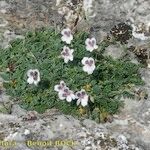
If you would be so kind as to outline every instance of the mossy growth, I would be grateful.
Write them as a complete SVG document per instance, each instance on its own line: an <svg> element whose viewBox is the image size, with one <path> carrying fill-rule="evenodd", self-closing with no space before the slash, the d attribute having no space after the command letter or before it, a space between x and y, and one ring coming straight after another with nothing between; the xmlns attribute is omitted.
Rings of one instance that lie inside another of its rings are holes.
<svg viewBox="0 0 150 150"><path fill-rule="evenodd" d="M42 29L34 32L29 32L25 35L25 39L18 39L12 42L10 47L6 49L1 49L0 60L0 69L1 75L4 79L8 81L4 85L8 94L15 100L19 100L21 106L28 110L35 110L42 113L46 110L54 107L58 109L64 113L80 117L84 115L95 120L101 120L100 116L105 116L101 114L102 110L107 114L114 114L118 112L120 107L123 106L123 102L120 99L121 96L135 96L129 93L131 87L143 84L143 83L138 72L139 66L136 65L128 61L120 60L114 60L110 57L104 57L103 54L104 48L102 43L99 44L99 48L91 52L86 51L85 45L85 41L89 35L83 32L75 33L72 43L68 46L74 50L74 59L72 62L64 63L63 59L59 57L63 47L66 44L61 41L61 37L60 33L52 29ZM84 88L89 96L89 100L88 105L84 108L76 105L76 100L71 101L70 103L63 100L59 100L57 93L54 90L54 86L60 82L62 79L72 91L78 91ZM93 74L89 75L83 71L81 61L83 57L90 57L94 58L96 67ZM27 84L27 71L30 69L38 69L40 72L41 80L38 86L32 85ZM95 109L98 109L97 113L95 115Z"/></svg>

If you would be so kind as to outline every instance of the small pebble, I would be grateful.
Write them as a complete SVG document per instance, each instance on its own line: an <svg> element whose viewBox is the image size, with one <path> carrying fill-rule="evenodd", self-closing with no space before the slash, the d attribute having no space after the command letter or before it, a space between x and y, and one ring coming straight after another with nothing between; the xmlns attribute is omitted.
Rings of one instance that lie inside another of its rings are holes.
<svg viewBox="0 0 150 150"><path fill-rule="evenodd" d="M25 128L24 135L29 135L30 134L30 130L26 129Z"/></svg>

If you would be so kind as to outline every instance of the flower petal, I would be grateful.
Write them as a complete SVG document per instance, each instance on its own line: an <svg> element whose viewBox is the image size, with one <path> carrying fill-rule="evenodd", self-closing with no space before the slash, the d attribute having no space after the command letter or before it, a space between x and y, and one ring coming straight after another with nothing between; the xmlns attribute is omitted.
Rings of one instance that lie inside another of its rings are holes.
<svg viewBox="0 0 150 150"><path fill-rule="evenodd" d="M70 56L69 59L71 61L73 61L73 56Z"/></svg>
<svg viewBox="0 0 150 150"><path fill-rule="evenodd" d="M34 69L31 71L37 72L40 77L40 73L38 69Z"/></svg>
<svg viewBox="0 0 150 150"><path fill-rule="evenodd" d="M88 60L88 57L84 57L81 62L84 66L85 65L85 61Z"/></svg>
<svg viewBox="0 0 150 150"><path fill-rule="evenodd" d="M93 73L94 72L94 68L90 68L87 72L89 75Z"/></svg>
<svg viewBox="0 0 150 150"><path fill-rule="evenodd" d="M66 37L64 36L62 36L61 39L64 43L66 41Z"/></svg>
<svg viewBox="0 0 150 150"><path fill-rule="evenodd" d="M96 39L94 37L90 39L92 40L90 41L94 41L95 45L96 43Z"/></svg>
<svg viewBox="0 0 150 150"><path fill-rule="evenodd" d="M86 65L84 66L83 67L83 71L89 73L87 74L92 74L95 69L95 65L92 65L91 67L87 65Z"/></svg>
<svg viewBox="0 0 150 150"><path fill-rule="evenodd" d="M37 85L39 82L40 81L35 81L34 79L33 83L37 86Z"/></svg>
<svg viewBox="0 0 150 150"><path fill-rule="evenodd" d="M71 96L67 96L66 100L67 102L71 102L72 101L72 97Z"/></svg>
<svg viewBox="0 0 150 150"><path fill-rule="evenodd" d="M75 98L78 99L80 97L81 93L80 91L79 91L75 93Z"/></svg>
<svg viewBox="0 0 150 150"><path fill-rule="evenodd" d="M60 85L55 85L54 88L55 91L57 92L61 91L59 89Z"/></svg>
<svg viewBox="0 0 150 150"><path fill-rule="evenodd" d="M58 95L58 96L60 100L64 100L66 97L63 96L63 92L59 92Z"/></svg>
<svg viewBox="0 0 150 150"><path fill-rule="evenodd" d="M83 70L84 72L88 72L89 68L89 66L85 65L84 67L83 65Z"/></svg>
<svg viewBox="0 0 150 150"><path fill-rule="evenodd" d="M63 35L65 35L65 32L70 32L72 31L68 28L66 28L62 30L61 33Z"/></svg>
<svg viewBox="0 0 150 150"><path fill-rule="evenodd" d="M87 46L90 40L90 38L87 38L85 41L85 43Z"/></svg>
<svg viewBox="0 0 150 150"><path fill-rule="evenodd" d="M97 49L98 47L98 45L96 45L95 44L94 49Z"/></svg>
<svg viewBox="0 0 150 150"><path fill-rule="evenodd" d="M61 79L60 84L61 86L66 87L66 85L64 81L62 80Z"/></svg>
<svg viewBox="0 0 150 150"><path fill-rule="evenodd" d="M86 50L92 52L94 49L95 48L88 45L86 46Z"/></svg>
<svg viewBox="0 0 150 150"><path fill-rule="evenodd" d="M30 77L31 76L30 73L34 71L31 69L30 68L27 72L27 76Z"/></svg>
<svg viewBox="0 0 150 150"><path fill-rule="evenodd" d="M74 49L71 49L70 51L71 55L74 51Z"/></svg>
<svg viewBox="0 0 150 150"><path fill-rule="evenodd" d="M65 63L68 63L69 60L68 57L65 57L64 60Z"/></svg>
<svg viewBox="0 0 150 150"><path fill-rule="evenodd" d="M88 95L85 95L83 99L81 99L81 105L84 107L88 105Z"/></svg>
<svg viewBox="0 0 150 150"><path fill-rule="evenodd" d="M74 95L72 92L71 96L73 100L76 99L75 93Z"/></svg>
<svg viewBox="0 0 150 150"><path fill-rule="evenodd" d="M66 38L65 37L65 41L67 44L71 44L72 38L70 37Z"/></svg>
<svg viewBox="0 0 150 150"><path fill-rule="evenodd" d="M27 80L27 81L29 84L33 84L34 81L32 77L29 77Z"/></svg>

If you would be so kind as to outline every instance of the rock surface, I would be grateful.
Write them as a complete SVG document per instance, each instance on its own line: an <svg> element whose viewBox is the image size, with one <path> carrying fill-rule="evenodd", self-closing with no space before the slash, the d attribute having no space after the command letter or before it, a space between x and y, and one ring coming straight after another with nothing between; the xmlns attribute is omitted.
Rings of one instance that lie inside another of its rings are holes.
<svg viewBox="0 0 150 150"><path fill-rule="evenodd" d="M105 49L104 56L110 56L114 59L119 59L123 58L126 54L123 48L117 45L110 45Z"/></svg>
<svg viewBox="0 0 150 150"><path fill-rule="evenodd" d="M128 0L99 0L94 2L97 4L95 10L97 15L96 16L91 22L97 31L96 32L100 30L105 30L103 31L109 32L112 27L116 24L121 23L119 22L124 22L128 21L133 23L136 25L140 25L138 24L143 23L148 26L149 26L150 20L150 14L149 16L150 11L149 7L150 3L150 1L146 0L133 0L129 2Z"/></svg>
<svg viewBox="0 0 150 150"><path fill-rule="evenodd" d="M5 92L0 92L0 140L14 140L17 142L17 146L12 147L16 143L11 143L11 147L7 147L7 143L3 143L0 149L17 150L61 150L120 150L150 150L150 101L149 94L146 101L142 96L141 100L135 99L137 100L124 99L125 103L125 107L119 114L115 115L112 123L98 124L90 120L78 120L70 116L66 116L62 114L57 110L48 110L43 114L39 114L36 112L28 112L9 99L9 96L5 95ZM58 13L58 7L55 8L55 3L61 7L64 6L63 3L71 9L77 2L82 3L81 0L65 2L62 0L48 0L44 1L38 0L2 0L0 3L0 47L8 48L10 41L16 38L23 38L23 33L28 30L46 26L54 26L60 28L69 22L63 21L64 17ZM81 20L78 29L82 30L85 25L87 32L91 31L92 35L96 36L98 41L102 41L114 26L115 25L121 22L125 22L139 26L144 22L145 29L144 33L147 37L150 23L150 0L134 0L130 1L126 0L89 0L84 3L84 10L87 21L84 20L80 14ZM141 88L147 91L148 95L150 92L150 70L147 68L140 69L141 76L146 84ZM106 55L110 55L116 58L121 58L125 52L116 45L110 45L106 50ZM136 46L149 48L148 42L132 37L128 42L126 46L128 47L132 46ZM69 18L70 27L74 22L73 18L77 18L76 14L66 14L65 18ZM48 140L52 143L50 148L44 146L42 142L42 141ZM31 146L31 142L39 140L41 143L39 147L37 142L35 147ZM140 63L133 54L130 60L136 63ZM1 79L0 84L3 82Z"/></svg>
<svg viewBox="0 0 150 150"><path fill-rule="evenodd" d="M20 117L15 115L9 114L6 115L2 114L0 116L1 120L0 125L0 138L4 140L5 142L1 147L2 150L6 148L13 150L19 149L38 150L57 150L61 149L66 150L64 149L77 150L98 150L102 149L106 150L111 149L109 150L116 149L126 147L130 148L134 146L133 150L134 150L138 147L140 150L140 147L136 145L123 135L126 133L122 133L114 132L112 133L107 129L105 124L98 124L91 120L86 119L82 121L80 121L72 117L61 114L51 113L56 110L50 110L44 113L45 114L40 114L32 112L26 112L18 107L19 106L14 106L13 109L20 109L17 111L25 115ZM6 141L14 141L14 143L11 143L11 146L3 145L7 143ZM36 116L34 119L28 118L32 113ZM47 145L43 143L47 141ZM32 143L35 142L35 145Z"/></svg>

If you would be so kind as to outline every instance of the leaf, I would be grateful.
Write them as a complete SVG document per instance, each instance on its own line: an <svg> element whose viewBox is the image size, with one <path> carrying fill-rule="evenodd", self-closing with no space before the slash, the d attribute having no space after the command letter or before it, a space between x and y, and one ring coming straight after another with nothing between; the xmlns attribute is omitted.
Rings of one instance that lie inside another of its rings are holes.
<svg viewBox="0 0 150 150"><path fill-rule="evenodd" d="M4 81L9 81L10 80L10 76L9 73L4 72L0 72L0 76L2 77Z"/></svg>
<svg viewBox="0 0 150 150"><path fill-rule="evenodd" d="M99 94L101 91L102 93L101 88L99 85L95 85L93 88L93 93L95 94Z"/></svg>

